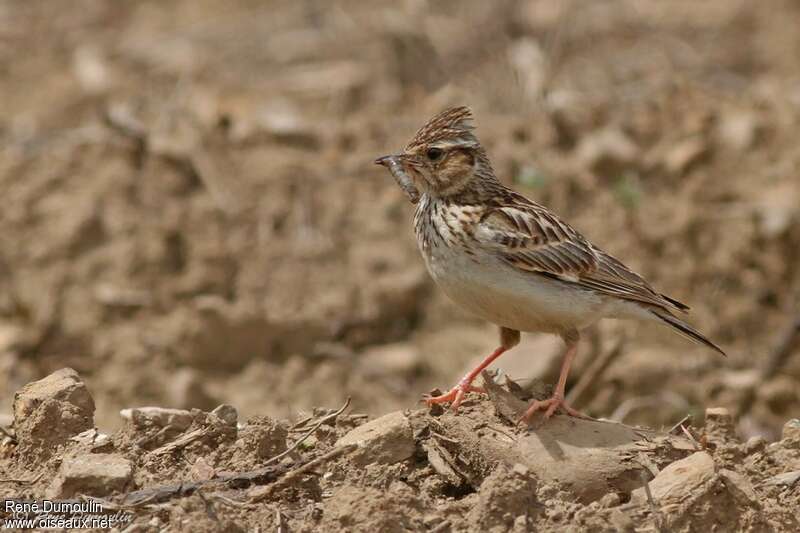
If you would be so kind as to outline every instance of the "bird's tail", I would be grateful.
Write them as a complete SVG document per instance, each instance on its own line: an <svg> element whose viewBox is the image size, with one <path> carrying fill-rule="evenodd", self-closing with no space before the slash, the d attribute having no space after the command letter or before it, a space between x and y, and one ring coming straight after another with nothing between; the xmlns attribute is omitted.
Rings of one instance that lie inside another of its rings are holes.
<svg viewBox="0 0 800 533"><path fill-rule="evenodd" d="M693 341L711 348L726 357L726 355L724 351L701 333L685 322L667 312L660 310L651 310L651 313L659 319L674 329L683 336Z"/></svg>

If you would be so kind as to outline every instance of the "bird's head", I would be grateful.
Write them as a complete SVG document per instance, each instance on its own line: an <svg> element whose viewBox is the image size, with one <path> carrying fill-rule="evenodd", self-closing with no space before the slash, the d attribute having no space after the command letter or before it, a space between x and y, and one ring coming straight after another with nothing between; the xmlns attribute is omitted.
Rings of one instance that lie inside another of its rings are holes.
<svg viewBox="0 0 800 533"><path fill-rule="evenodd" d="M393 157L414 180L414 185L429 195L436 197L444 197L458 194L473 187L477 181L489 177L493 178L493 172L485 153L473 131L471 110L467 107L462 106L447 109L433 117L419 130L401 153L395 156L386 156L375 160L377 164L386 165L389 158Z"/></svg>

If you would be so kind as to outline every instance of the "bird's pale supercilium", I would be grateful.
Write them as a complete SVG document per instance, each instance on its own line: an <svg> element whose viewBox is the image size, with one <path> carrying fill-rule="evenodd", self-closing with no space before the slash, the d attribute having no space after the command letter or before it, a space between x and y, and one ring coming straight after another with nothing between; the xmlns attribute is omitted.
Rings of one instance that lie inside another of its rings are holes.
<svg viewBox="0 0 800 533"><path fill-rule="evenodd" d="M603 318L643 319L664 324L683 336L723 353L719 347L678 316L687 312L688 306L653 289L643 278L587 240L584 236L544 207L503 185L497 178L488 157L475 134L469 107L454 107L435 116L418 131L401 153L377 159L376 163L387 166L417 207L414 217L414 231L428 271L438 285L455 303L500 327L500 346L445 394L425 398L429 404L448 402L456 410L468 392L483 390L472 385L473 380L501 354L518 344L521 332L542 332L560 335L567 345L560 373L552 398L533 402L520 419L528 420L539 410L546 420L559 409L572 416L583 416L564 402L567 376L583 329Z"/></svg>

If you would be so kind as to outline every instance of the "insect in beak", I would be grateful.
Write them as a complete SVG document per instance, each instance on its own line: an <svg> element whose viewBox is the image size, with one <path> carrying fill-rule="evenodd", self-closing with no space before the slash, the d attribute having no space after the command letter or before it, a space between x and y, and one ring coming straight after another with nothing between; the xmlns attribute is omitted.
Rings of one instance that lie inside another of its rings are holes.
<svg viewBox="0 0 800 533"><path fill-rule="evenodd" d="M416 204L419 200L420 194L418 190L415 186L413 180L406 170L403 164L405 157L402 155L386 155L375 160L375 164L385 166L390 172L398 184L405 193L412 204Z"/></svg>

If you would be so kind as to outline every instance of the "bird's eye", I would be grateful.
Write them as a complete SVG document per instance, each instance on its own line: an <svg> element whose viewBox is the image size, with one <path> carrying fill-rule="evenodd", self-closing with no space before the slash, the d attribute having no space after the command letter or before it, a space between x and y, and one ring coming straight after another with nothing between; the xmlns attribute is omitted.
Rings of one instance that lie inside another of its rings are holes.
<svg viewBox="0 0 800 533"><path fill-rule="evenodd" d="M442 149L436 148L431 148L427 150L426 155L429 160L434 161L435 161L441 158L443 154L444 153Z"/></svg>

